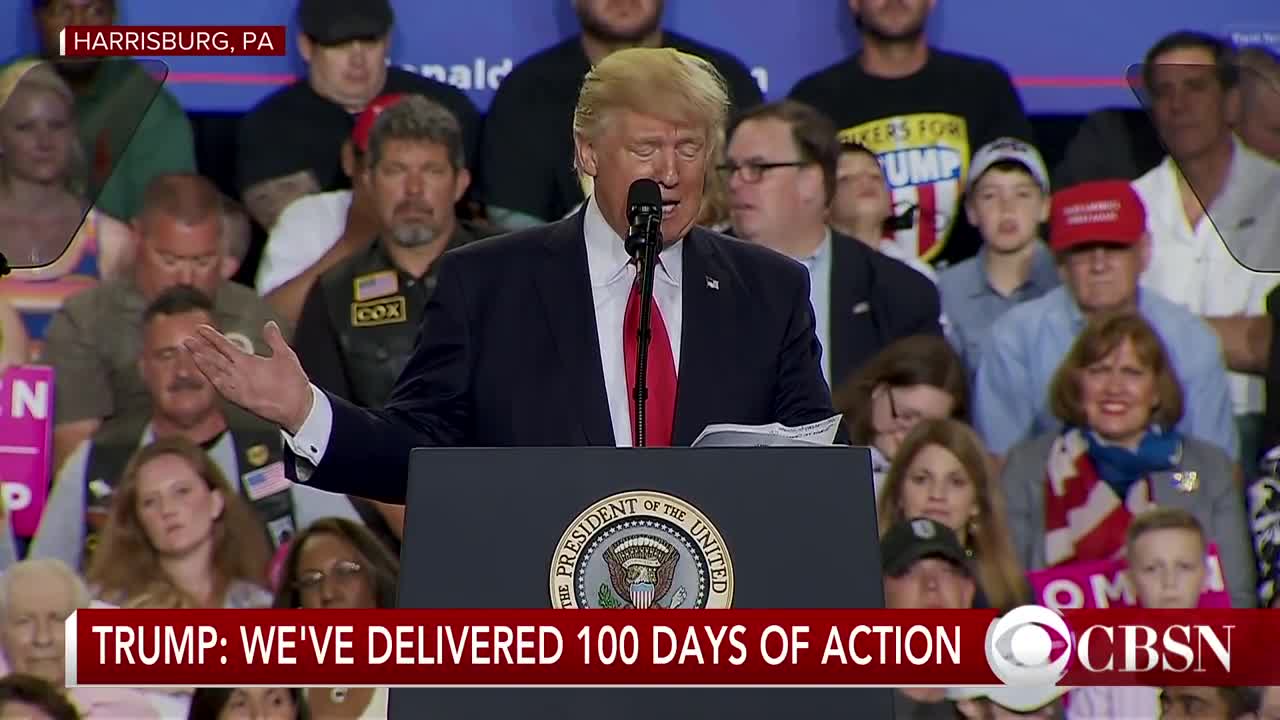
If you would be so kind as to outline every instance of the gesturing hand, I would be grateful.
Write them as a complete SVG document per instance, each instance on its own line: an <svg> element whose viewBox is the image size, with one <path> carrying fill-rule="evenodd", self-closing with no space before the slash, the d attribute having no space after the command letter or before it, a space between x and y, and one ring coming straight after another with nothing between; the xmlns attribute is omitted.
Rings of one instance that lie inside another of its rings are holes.
<svg viewBox="0 0 1280 720"><path fill-rule="evenodd" d="M272 355L265 357L247 353L212 327L201 325L197 330L197 334L186 339L184 345L190 353L195 364L224 398L250 412L278 425L291 434L296 434L310 412L313 399L308 379L294 351L288 346L278 325L274 321L266 323L264 337Z"/></svg>

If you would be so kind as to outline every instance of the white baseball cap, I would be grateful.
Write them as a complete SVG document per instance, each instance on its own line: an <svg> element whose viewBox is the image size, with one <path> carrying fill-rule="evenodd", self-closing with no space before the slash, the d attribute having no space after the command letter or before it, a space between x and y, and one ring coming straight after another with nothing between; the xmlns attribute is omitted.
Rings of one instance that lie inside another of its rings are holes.
<svg viewBox="0 0 1280 720"><path fill-rule="evenodd" d="M1032 686L1028 687L1008 686L996 687L972 687L950 688L947 693L947 698L952 701L985 698L1006 709L1014 712L1027 713L1043 708L1068 692L1072 688L1055 686Z"/></svg>
<svg viewBox="0 0 1280 720"><path fill-rule="evenodd" d="M992 165L1002 162L1015 162L1025 167L1046 194L1051 193L1049 175L1042 157L1034 145L1020 139L1009 137L1003 137L988 143L980 148L974 155L970 167L966 190L971 191L974 185Z"/></svg>

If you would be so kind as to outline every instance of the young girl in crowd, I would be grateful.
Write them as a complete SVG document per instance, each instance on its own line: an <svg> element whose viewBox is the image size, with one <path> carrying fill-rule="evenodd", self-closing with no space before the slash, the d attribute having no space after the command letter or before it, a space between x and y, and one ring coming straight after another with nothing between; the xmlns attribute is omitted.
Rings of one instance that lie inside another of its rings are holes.
<svg viewBox="0 0 1280 720"><path fill-rule="evenodd" d="M87 577L97 597L105 602L126 607L169 608L226 608L267 607L272 598L264 586L270 550L265 529L244 500L230 489L220 470L200 447L181 437L161 439L140 449L130 461L116 487L107 526L93 555Z"/></svg>
<svg viewBox="0 0 1280 720"><path fill-rule="evenodd" d="M908 432L921 420L947 418L967 420L969 409L969 392L966 374L961 360L949 343L940 336L919 335L900 339L892 343L870 360L835 395L835 405L844 415L852 444L870 446L876 493L878 499L891 462Z"/></svg>
<svg viewBox="0 0 1280 720"><path fill-rule="evenodd" d="M948 419L922 421L909 432L898 449L885 481L878 505L879 527L888 528L907 518L928 517L951 528L974 560L980 586L974 605L1009 608L1025 603L1030 597L1023 573L1016 559L1005 520L1005 506L1002 491L993 478L988 457L977 435L964 422Z"/></svg>

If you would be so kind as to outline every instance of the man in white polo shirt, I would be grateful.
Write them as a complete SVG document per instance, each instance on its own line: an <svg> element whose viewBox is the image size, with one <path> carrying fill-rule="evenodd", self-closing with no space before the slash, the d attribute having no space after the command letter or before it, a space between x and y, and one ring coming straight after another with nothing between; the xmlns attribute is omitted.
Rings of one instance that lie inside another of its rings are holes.
<svg viewBox="0 0 1280 720"><path fill-rule="evenodd" d="M1251 469L1257 458L1264 400L1261 373L1265 371L1267 357L1265 299L1280 276L1251 270L1246 265L1265 271L1268 253L1274 253L1275 239L1280 230L1280 166L1247 148L1232 132L1230 124L1238 103L1238 71L1231 46L1214 36L1181 31L1161 39L1147 54L1143 78L1155 125L1170 153L1161 164L1133 183L1146 207L1152 246L1151 261L1140 282L1205 319L1220 336L1228 369L1233 405L1241 440L1241 461Z"/></svg>

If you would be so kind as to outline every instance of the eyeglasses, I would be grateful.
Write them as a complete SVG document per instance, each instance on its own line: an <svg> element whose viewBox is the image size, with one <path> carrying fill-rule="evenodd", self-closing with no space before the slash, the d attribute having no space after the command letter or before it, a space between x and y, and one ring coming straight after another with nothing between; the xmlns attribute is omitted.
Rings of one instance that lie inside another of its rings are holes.
<svg viewBox="0 0 1280 720"><path fill-rule="evenodd" d="M360 575L364 568L360 563L353 561L340 561L333 566L330 572L320 571L319 570L307 572L298 577L293 585L300 591L311 591L319 588L330 574L340 582L344 583Z"/></svg>
<svg viewBox="0 0 1280 720"><path fill-rule="evenodd" d="M748 183L755 183L760 181L766 171L786 167L801 167L813 164L808 161L793 161L791 162L779 162L767 163L755 162L737 163L731 162L723 164L717 167L717 171L724 177L725 181L730 180L738 171L742 172L743 180Z"/></svg>

